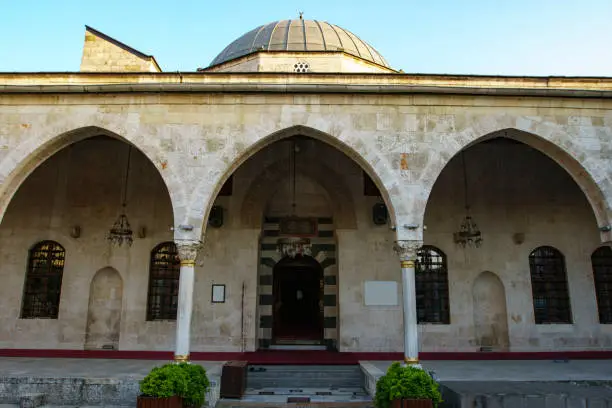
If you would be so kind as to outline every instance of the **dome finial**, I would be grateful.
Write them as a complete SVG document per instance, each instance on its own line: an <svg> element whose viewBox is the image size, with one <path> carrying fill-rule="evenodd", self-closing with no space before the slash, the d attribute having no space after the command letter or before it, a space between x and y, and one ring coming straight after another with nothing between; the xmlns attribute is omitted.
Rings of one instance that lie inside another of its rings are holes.
<svg viewBox="0 0 612 408"><path fill-rule="evenodd" d="M302 11L297 12L299 13L299 19L302 20L303 18L303 16L304 12Z"/></svg>

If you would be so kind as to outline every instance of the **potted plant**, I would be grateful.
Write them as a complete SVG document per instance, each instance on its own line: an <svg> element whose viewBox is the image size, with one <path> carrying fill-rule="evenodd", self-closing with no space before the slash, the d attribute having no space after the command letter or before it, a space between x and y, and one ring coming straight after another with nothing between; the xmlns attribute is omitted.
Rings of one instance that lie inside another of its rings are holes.
<svg viewBox="0 0 612 408"><path fill-rule="evenodd" d="M394 362L388 369L386 374L378 379L376 386L375 402L376 408L428 408L437 407L442 400L438 384L429 373L419 367L411 366L403 366L398 362Z"/></svg>
<svg viewBox="0 0 612 408"><path fill-rule="evenodd" d="M169 363L159 367L155 367L151 371L140 383L140 394L137 399L137 408L199 408L205 401L205 397L209 387L209 382L204 368L196 364L182 363Z"/></svg>

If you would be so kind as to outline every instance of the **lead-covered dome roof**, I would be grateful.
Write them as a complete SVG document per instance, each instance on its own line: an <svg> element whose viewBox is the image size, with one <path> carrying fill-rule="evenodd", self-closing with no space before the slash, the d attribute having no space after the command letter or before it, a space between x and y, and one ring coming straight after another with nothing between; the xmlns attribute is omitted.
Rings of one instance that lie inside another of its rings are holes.
<svg viewBox="0 0 612 408"><path fill-rule="evenodd" d="M370 45L349 31L338 26L325 22L314 20L301 19L275 21L258 27L241 36L230 44L212 61L211 67L257 51L342 51L383 66L390 68L386 60Z"/></svg>

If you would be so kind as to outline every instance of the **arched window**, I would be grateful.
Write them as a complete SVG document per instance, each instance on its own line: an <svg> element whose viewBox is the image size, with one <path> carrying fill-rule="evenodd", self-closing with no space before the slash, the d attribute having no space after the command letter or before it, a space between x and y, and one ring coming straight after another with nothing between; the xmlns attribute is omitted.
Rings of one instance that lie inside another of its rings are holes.
<svg viewBox="0 0 612 408"><path fill-rule="evenodd" d="M530 253L529 260L535 320L536 325L537 324L572 323L572 318L568 287L564 258L561 252L554 248L549 246L543 246L537 248Z"/></svg>
<svg viewBox="0 0 612 408"><path fill-rule="evenodd" d="M29 252L28 266L24 289L21 313L21 318L27 319L38 318L57 319L58 317L63 271L65 260L65 250L59 243L52 241L42 241L33 246Z"/></svg>
<svg viewBox="0 0 612 408"><path fill-rule="evenodd" d="M149 283L147 307L147 320L176 320L177 312L179 284L180 261L176 246L173 242L164 242L155 247L151 252Z"/></svg>
<svg viewBox="0 0 612 408"><path fill-rule="evenodd" d="M591 257L596 294L599 316L599 322L603 324L612 324L612 249L608 246L603 246L595 250Z"/></svg>
<svg viewBox="0 0 612 408"><path fill-rule="evenodd" d="M432 246L424 246L418 251L415 266L416 299L417 307L417 321L420 323L431 323L450 324L449 300L448 275L446 257L442 251Z"/></svg>

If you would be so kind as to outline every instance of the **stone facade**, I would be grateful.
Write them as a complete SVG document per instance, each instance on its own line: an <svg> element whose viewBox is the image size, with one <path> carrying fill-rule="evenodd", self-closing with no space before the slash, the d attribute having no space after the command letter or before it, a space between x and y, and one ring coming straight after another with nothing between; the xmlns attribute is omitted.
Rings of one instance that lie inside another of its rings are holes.
<svg viewBox="0 0 612 408"><path fill-rule="evenodd" d="M355 74L338 59L339 73L309 74L262 72L256 75L234 72L159 74L156 62L88 29L82 71L119 71L123 73L35 74L0 74L0 279L0 347L6 348L170 350L175 346L175 321L146 321L150 251L162 242L176 241L183 264L195 268L190 349L194 351L253 351L269 338L267 323L270 270L277 260L266 237L276 233L274 219L291 214L286 139L297 137L301 152L296 156L297 214L324 220L317 255L325 277L325 337L342 351L402 351L403 346L402 301L389 306L366 306L364 290L367 281L401 281L399 260L393 249L395 240L432 245L447 256L451 324L422 324L418 327L421 351L475 351L491 346L512 351L595 350L612 348L612 327L599 323L590 257L597 246L610 244L612 215L612 81L604 79L522 78ZM56 240L66 251L58 319L22 319L20 314L29 249L40 240ZM535 324L528 256L538 246L553 246L564 255L571 305L572 324ZM135 148L127 186L127 213L136 237L132 248L112 247L104 238L120 211L127 151L130 145ZM471 212L485 235L480 249L460 249L452 239L465 213L461 151L467 159ZM390 214L386 226L372 223L372 206L383 200ZM219 229L208 226L208 218L213 205L223 207L224 223ZM211 284L225 284L225 303L211 303ZM261 55L243 57L250 70L260 63L287 56ZM364 171L378 187L381 198L364 195ZM105 48L117 54L112 67L99 62ZM218 195L231 176L232 195Z"/></svg>

